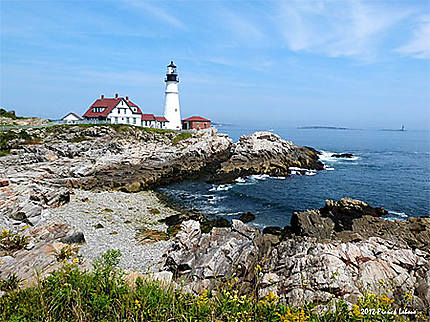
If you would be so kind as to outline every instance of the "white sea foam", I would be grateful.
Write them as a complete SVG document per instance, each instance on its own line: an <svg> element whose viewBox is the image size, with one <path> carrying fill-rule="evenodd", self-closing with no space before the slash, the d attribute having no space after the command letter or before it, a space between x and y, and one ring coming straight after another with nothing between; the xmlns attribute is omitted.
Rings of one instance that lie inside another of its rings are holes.
<svg viewBox="0 0 430 322"><path fill-rule="evenodd" d="M324 164L325 162L330 163L336 163L340 161L355 161L360 159L360 157L356 156L354 156L350 158L338 158L331 156L334 154L340 154L342 153L337 153L326 151L321 150L319 156L319 158Z"/></svg>
<svg viewBox="0 0 430 322"><path fill-rule="evenodd" d="M208 199L208 202L212 204L224 199L228 197L226 196L215 196L215 197Z"/></svg>
<svg viewBox="0 0 430 322"><path fill-rule="evenodd" d="M292 175L305 175L310 176L318 174L316 170L312 170L296 167L289 167L289 170Z"/></svg>
<svg viewBox="0 0 430 322"><path fill-rule="evenodd" d="M283 176L278 176L280 177L269 177L272 179L280 180L284 180L287 178Z"/></svg>
<svg viewBox="0 0 430 322"><path fill-rule="evenodd" d="M240 183L246 183L246 178L238 177L240 178L236 178L235 181L235 182Z"/></svg>
<svg viewBox="0 0 430 322"><path fill-rule="evenodd" d="M219 185L216 185L209 189L209 191L227 191L231 189L232 187L233 189L233 185L229 184L223 184Z"/></svg>
<svg viewBox="0 0 430 322"><path fill-rule="evenodd" d="M388 210L388 214L384 216L383 215L383 219L390 220L406 220L409 216L405 213L403 212L399 212Z"/></svg>
<svg viewBox="0 0 430 322"><path fill-rule="evenodd" d="M265 174L261 175L251 175L249 178L257 180L265 180L270 177L268 176L270 175Z"/></svg>

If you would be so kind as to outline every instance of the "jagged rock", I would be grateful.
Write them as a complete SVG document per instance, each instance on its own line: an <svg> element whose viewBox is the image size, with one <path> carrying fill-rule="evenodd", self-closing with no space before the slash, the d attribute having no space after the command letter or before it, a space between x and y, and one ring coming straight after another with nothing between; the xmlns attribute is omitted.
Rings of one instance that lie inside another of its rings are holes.
<svg viewBox="0 0 430 322"><path fill-rule="evenodd" d="M403 246L407 245L413 248L419 248L425 250L430 249L430 218L426 217L416 218L412 217L405 220L388 221L380 218L388 212L381 208L374 208L361 201L348 198L344 198L338 201L327 200L325 206L320 209L301 212L294 212L291 221L290 234L314 237L320 240L329 239L339 239L345 241L356 241L363 240L369 237L376 236L395 242L399 245Z"/></svg>
<svg viewBox="0 0 430 322"><path fill-rule="evenodd" d="M250 212L245 212L247 213L244 213L239 216L239 221L240 219L243 223L247 223L253 221L255 219L255 215Z"/></svg>
<svg viewBox="0 0 430 322"><path fill-rule="evenodd" d="M222 279L231 276L234 272L242 281L242 288L247 289L255 277L255 272L254 267L262 256L262 252L266 249L263 245L264 241L260 233L257 229L247 226L238 220L233 220L232 228L222 228L216 227L209 233L201 233L200 224L195 221L189 221L182 223L181 230L176 236L172 249L168 252L165 264L165 268L174 273L175 276L186 276L191 281L188 285L189 289L196 292L202 291L206 288L215 287L216 279Z"/></svg>
<svg viewBox="0 0 430 322"><path fill-rule="evenodd" d="M236 178L254 174L267 174L273 176L285 176L289 175L288 167L298 167L308 169L322 170L324 166L319 160L318 153L314 149L298 146L289 141L282 140L279 135L268 132L257 132L251 135L240 137L239 141L233 145L230 157L220 164L220 168L211 177L211 181L228 181Z"/></svg>
<svg viewBox="0 0 430 322"><path fill-rule="evenodd" d="M31 285L38 277L42 278L54 270L59 268L61 264L57 259L56 256L66 244L59 241L70 233L70 227L63 223L54 222L47 225L33 229L32 231L26 231L25 234L31 247L27 247L14 252L9 256L0 257L1 262L0 277L5 278L14 272L21 281L22 286Z"/></svg>
<svg viewBox="0 0 430 322"><path fill-rule="evenodd" d="M331 157L340 158L352 158L355 156L351 153L342 153L338 154L334 153L336 154L332 154Z"/></svg>
<svg viewBox="0 0 430 322"><path fill-rule="evenodd" d="M60 239L60 242L68 244L80 244L85 243L85 238L83 233L81 232L75 232L77 233L73 233Z"/></svg>

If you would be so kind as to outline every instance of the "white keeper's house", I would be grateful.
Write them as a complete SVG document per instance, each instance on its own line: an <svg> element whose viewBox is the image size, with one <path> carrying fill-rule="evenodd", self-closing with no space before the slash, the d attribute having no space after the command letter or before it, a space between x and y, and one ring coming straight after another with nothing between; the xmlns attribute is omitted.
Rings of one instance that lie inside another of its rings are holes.
<svg viewBox="0 0 430 322"><path fill-rule="evenodd" d="M127 124L162 129L166 128L167 119L163 117L157 117L152 114L143 114L140 108L127 97L120 97L116 93L114 98L105 98L103 95L92 104L83 116L84 119L98 123L104 122L114 124Z"/></svg>

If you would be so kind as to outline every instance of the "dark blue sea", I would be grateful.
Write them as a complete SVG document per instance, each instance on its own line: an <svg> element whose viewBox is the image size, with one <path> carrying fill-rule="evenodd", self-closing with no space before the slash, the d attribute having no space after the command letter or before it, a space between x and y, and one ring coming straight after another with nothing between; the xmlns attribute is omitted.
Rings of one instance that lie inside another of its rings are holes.
<svg viewBox="0 0 430 322"><path fill-rule="evenodd" d="M250 134L258 130L269 130L280 135L283 139L290 140L299 145L311 146L322 152L321 159L328 169L305 175L292 175L286 178L275 178L264 176L253 176L237 180L235 184L223 185L215 185L198 182L183 182L160 189L175 200L190 209L194 209L204 213L222 216L230 219L237 218L241 213L250 211L257 217L252 224L258 227L271 226L284 226L289 224L293 211L310 209L323 207L326 199L339 199L343 197L350 197L362 200L373 206L388 209L390 219L405 218L409 216L424 216L430 214L430 136L428 131L409 130L403 131L307 129L285 128L242 128L235 126L219 126L219 132L226 133L236 142L241 135ZM347 153L353 153L355 157L351 159L338 159L330 157L332 153Z"/></svg>

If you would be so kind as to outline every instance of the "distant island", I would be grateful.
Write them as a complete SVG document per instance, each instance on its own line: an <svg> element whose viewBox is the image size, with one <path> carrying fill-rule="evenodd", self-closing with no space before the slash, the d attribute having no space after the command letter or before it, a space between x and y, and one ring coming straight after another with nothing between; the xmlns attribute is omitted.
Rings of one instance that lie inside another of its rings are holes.
<svg viewBox="0 0 430 322"><path fill-rule="evenodd" d="M322 129L339 130L355 130L353 129L344 127L326 126L301 126L296 128L301 129Z"/></svg>
<svg viewBox="0 0 430 322"><path fill-rule="evenodd" d="M393 131L400 132L398 131L402 132L406 131L405 127L402 125L403 126L399 129L382 129L379 131Z"/></svg>

